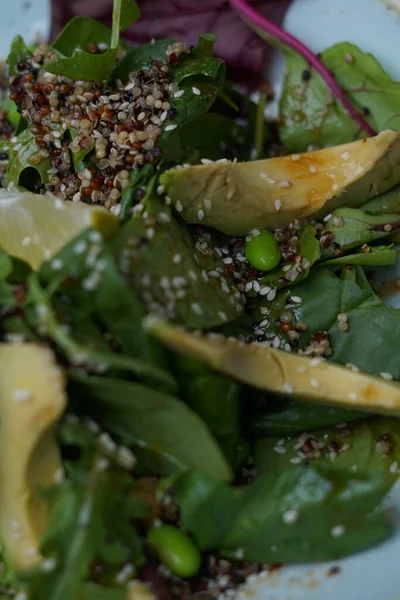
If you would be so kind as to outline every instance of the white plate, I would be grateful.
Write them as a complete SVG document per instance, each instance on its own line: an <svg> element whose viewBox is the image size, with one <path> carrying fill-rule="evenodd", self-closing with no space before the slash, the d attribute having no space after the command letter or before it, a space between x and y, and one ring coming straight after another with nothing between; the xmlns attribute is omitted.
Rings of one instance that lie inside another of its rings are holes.
<svg viewBox="0 0 400 600"><path fill-rule="evenodd" d="M247 586L243 597L254 600L400 600L400 570L398 565L400 554L400 485L397 485L388 498L388 505L394 508L395 532L392 538L378 547L343 560L325 563L285 567ZM284 28L307 43L316 53L339 41L349 41L359 45L362 50L373 53L392 77L400 80L400 14L387 8L382 0L295 0L285 18ZM2 17L0 21L0 56L6 56L13 36L18 32L30 43L39 35L46 37L50 28L50 13L48 0L0 0L2 7ZM278 54L269 69L276 90L280 91L284 66ZM400 265L397 267L380 271L381 282L396 276L400 276ZM400 308L400 294L397 299L391 298L390 305ZM339 573L333 576L328 575L330 567L340 567ZM276 114L277 104L269 106L269 114Z"/></svg>

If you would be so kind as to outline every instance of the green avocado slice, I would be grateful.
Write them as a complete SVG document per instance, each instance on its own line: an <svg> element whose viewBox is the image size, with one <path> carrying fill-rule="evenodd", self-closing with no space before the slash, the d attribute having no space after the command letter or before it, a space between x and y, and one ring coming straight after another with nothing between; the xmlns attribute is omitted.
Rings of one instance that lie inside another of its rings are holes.
<svg viewBox="0 0 400 600"><path fill-rule="evenodd" d="M60 417L65 408L67 400L64 388L64 377L50 350L35 343L10 343L0 345L0 536L7 564L15 571L23 571L37 564L41 559L39 547L41 539L47 524L48 513L47 504L39 492L40 488L53 485L59 481L63 473L60 453L52 434L53 425Z"/></svg>
<svg viewBox="0 0 400 600"><path fill-rule="evenodd" d="M234 338L227 338L219 334L213 334L206 336L197 335L163 321L148 317L144 324L148 331L173 350L184 355L198 359L217 371L224 373L241 382L270 392L290 395L311 403L323 404L381 414L400 416L400 385L362 372L357 372L319 358L312 358L271 348L258 343L246 344Z"/></svg>
<svg viewBox="0 0 400 600"><path fill-rule="evenodd" d="M215 228L229 235L245 235L254 228L272 229L283 226L297 218L303 219L312 215L319 218L344 205L354 208L400 183L400 132L386 130L373 137L343 145L311 152L242 163L226 162L211 162L200 165L171 168L160 177L160 181L175 207L189 223L201 223Z"/></svg>

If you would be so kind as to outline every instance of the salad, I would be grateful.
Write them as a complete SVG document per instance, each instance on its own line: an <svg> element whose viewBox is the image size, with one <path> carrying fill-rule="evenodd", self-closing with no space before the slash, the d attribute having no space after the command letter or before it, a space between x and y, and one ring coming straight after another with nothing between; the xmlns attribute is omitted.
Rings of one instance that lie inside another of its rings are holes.
<svg viewBox="0 0 400 600"><path fill-rule="evenodd" d="M171 38L129 48L119 34L141 17L134 0L115 0L112 29L87 17L74 17L51 44L28 48L20 36L15 37L7 61L9 76L0 114L0 332L0 529L1 551L0 598L23 600L152 600L241 598L240 586L253 576L264 577L272 564L336 559L374 546L391 535L391 521L383 500L399 477L400 358L396 351L400 312L385 305L371 285L379 266L394 265L400 220L400 128L398 110L400 84L391 80L373 57L345 42L316 55L241 0L230 2L248 25L286 52L287 70L278 124L265 121L266 91L256 104L225 78L225 62L213 55L214 34L202 33L195 47Z"/></svg>

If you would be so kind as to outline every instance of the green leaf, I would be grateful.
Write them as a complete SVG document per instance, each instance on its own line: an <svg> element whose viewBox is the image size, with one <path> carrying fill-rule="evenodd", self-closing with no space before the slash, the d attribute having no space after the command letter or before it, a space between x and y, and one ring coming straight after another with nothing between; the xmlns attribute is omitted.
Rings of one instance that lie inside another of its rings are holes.
<svg viewBox="0 0 400 600"><path fill-rule="evenodd" d="M248 390L247 392L252 401L246 402L246 424L245 429L247 434L253 437L257 437L291 435L337 425L346 422L363 419L369 416L364 413L350 410L309 404L295 400L286 399L256 392L255 398L250 397L255 394L254 390Z"/></svg>
<svg viewBox="0 0 400 600"><path fill-rule="evenodd" d="M377 375L383 372L389 372L396 379L400 379L400 357L392 349L397 347L396 332L400 326L400 311L386 307L383 303L373 292L362 269L354 266L351 270L344 268L339 277L328 268L314 269L309 278L297 286L294 291L281 291L274 302L267 304L270 311L268 316L267 335L270 340L277 335L284 338L281 331L276 328L276 321L282 310L293 313L293 323L301 322L307 324L307 331L300 336L299 347L302 348L309 343L313 334L323 331L328 333L332 351L328 359L343 365L353 364L363 371ZM348 331L339 331L337 317L338 313L345 313L348 318ZM289 299L294 293L302 301L294 304Z"/></svg>
<svg viewBox="0 0 400 600"><path fill-rule="evenodd" d="M174 361L177 376L180 387L182 397L186 402L202 419L216 438L231 464L234 464L237 445L241 431L239 398L240 386L234 381L228 377L215 373L197 361L177 356Z"/></svg>
<svg viewBox="0 0 400 600"><path fill-rule="evenodd" d="M325 225L326 230L334 233L334 240L344 252L361 245L370 243L388 236L392 233L400 229L400 218L399 214L371 214L362 209L342 208L336 210ZM328 250L323 253L326 257L330 256L330 251ZM384 230L386 225L390 225L389 231ZM335 224L340 217L340 225Z"/></svg>
<svg viewBox="0 0 400 600"><path fill-rule="evenodd" d="M5 186L11 183L21 186L31 191L36 191L35 187L37 182L44 183L48 183L48 171L51 167L51 161L49 157L43 159L36 165L36 159L40 149L36 143L34 135L27 129L19 134L17 143L10 148L9 159L9 165L5 179Z"/></svg>
<svg viewBox="0 0 400 600"><path fill-rule="evenodd" d="M362 206L361 208L367 213L375 215L382 214L387 214L400 213L400 187L399 185L382 195L372 199Z"/></svg>
<svg viewBox="0 0 400 600"><path fill-rule="evenodd" d="M80 400L80 410L87 411L126 445L135 447L141 464L145 465L154 473L165 475L178 473L195 468L199 469L218 479L227 480L231 478L230 468L215 441L205 425L197 415L179 399L139 384L105 378L81 377L74 375L71 390Z"/></svg>
<svg viewBox="0 0 400 600"><path fill-rule="evenodd" d="M347 469L330 471L313 465L290 465L284 469L273 469L267 474L260 476L249 486L243 489L231 488L202 474L195 472L184 475L174 483L174 490L179 504L182 523L185 529L192 533L202 550L216 548L233 559L239 550L245 559L266 562L304 562L330 559L360 551L381 541L388 536L390 529L382 514L380 504L383 497L393 483L394 477L386 474L373 474L363 471L352 473ZM339 527L343 535L335 536L331 533L334 527ZM289 524L284 521L294 513L287 511L294 511L295 521Z"/></svg>
<svg viewBox="0 0 400 600"><path fill-rule="evenodd" d="M121 4L120 23L120 31L124 31L126 29L140 18L141 12L135 0L122 0Z"/></svg>
<svg viewBox="0 0 400 600"><path fill-rule="evenodd" d="M126 80L131 72L136 71L145 67L149 67L154 60L165 60L167 47L174 43L174 41L168 39L166 40L159 40L145 44L129 49L121 60L116 66L113 72L113 79L117 79Z"/></svg>
<svg viewBox="0 0 400 600"><path fill-rule="evenodd" d="M224 265L221 258L212 249L213 245L209 244L206 248L200 249L189 228L181 219L173 217L168 207L163 207L158 199L150 191L147 199L143 201L149 214L155 220L150 241L142 215L137 215L124 225L114 245L114 251L118 265L130 283L131 288L138 291L140 296L148 307L148 312L165 312L168 316L190 328L209 329L236 318L243 312L243 299L234 282L230 282L225 276ZM132 244L137 248L133 251L128 250Z"/></svg>
<svg viewBox="0 0 400 600"><path fill-rule="evenodd" d="M339 101L334 98L322 78L315 72L311 70L311 78L302 76L305 71L310 71L309 66L298 54L291 51L286 53L287 63L287 71L281 103L281 126L280 133L282 141L287 149L294 152L303 151L310 145L320 147L337 145L358 139L363 136L358 124L348 114ZM369 115L367 119L372 128L378 131L400 128L400 119L398 113L398 107L400 96L400 83L392 80L382 68L377 60L370 54L364 53L353 44L342 42L321 53L321 59L357 109L361 112L366 109Z"/></svg>
<svg viewBox="0 0 400 600"><path fill-rule="evenodd" d="M22 60L27 58L31 54L25 44L23 39L20 35L16 35L13 39L9 55L6 62L7 62L9 70L9 75L12 76L19 75L17 68L18 63Z"/></svg>
<svg viewBox="0 0 400 600"><path fill-rule="evenodd" d="M351 254L325 261L320 266L345 265L355 265L374 266L391 265L396 262L397 255L397 251L390 246L381 246L379 247L371 247L368 252L360 252L355 254Z"/></svg>
<svg viewBox="0 0 400 600"><path fill-rule="evenodd" d="M100 23L87 17L75 17L66 26L56 39L52 48L60 55L59 59L46 64L45 67L48 72L77 80L81 79L99 81L108 80L115 65L118 48L110 49L111 35L110 30ZM106 50L98 54L93 54L86 51L90 42L106 47Z"/></svg>

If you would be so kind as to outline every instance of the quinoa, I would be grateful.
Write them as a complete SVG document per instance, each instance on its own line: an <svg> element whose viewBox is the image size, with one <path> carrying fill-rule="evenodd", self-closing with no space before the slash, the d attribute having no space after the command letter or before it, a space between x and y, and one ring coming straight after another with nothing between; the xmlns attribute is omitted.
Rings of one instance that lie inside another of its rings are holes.
<svg viewBox="0 0 400 600"><path fill-rule="evenodd" d="M116 80L112 86L103 82L74 80L46 72L46 63L57 58L47 46L40 46L32 56L20 61L17 67L20 75L10 78L10 98L16 102L19 112L27 122L38 146L38 152L30 158L33 167L50 158L51 165L48 171L48 182L37 186L36 192L49 192L64 200L78 201L105 206L109 210L121 201L123 190L129 186L129 178L132 170L137 171L161 157L162 151L156 144L165 123L172 121L178 113L171 105L171 101L179 89L172 81L170 66L178 62L180 53L190 52L187 44L174 44L167 49L165 60L154 60L148 69L141 69L131 73L126 81ZM75 172L71 158L88 153L83 170ZM92 47L91 51L100 52Z"/></svg>

